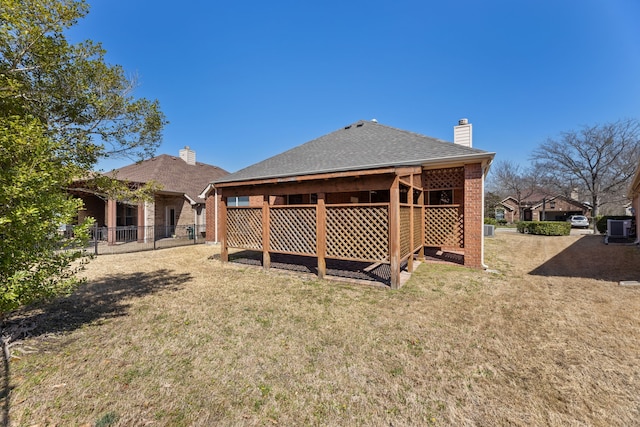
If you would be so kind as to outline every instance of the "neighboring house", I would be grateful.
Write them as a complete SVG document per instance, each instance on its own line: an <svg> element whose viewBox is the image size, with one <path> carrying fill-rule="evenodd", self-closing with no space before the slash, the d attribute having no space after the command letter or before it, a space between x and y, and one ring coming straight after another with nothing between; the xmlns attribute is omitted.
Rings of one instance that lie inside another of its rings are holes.
<svg viewBox="0 0 640 427"><path fill-rule="evenodd" d="M201 191L210 181L226 176L228 172L216 166L196 162L195 152L188 147L180 150L179 157L164 154L120 168L106 174L119 180L125 181L134 186L154 181L162 188L153 195L153 201L134 203L124 200L109 199L103 195L84 188L82 181L77 181L69 191L84 201L84 209L79 216L79 221L88 216L93 217L99 227L107 227L111 230L117 227L129 227L138 229L136 239L140 241L151 239L152 233L154 238L172 236L180 229L184 234L187 226L195 226L195 231L203 233L206 228L206 200L199 196ZM109 243L115 243L115 233L109 232Z"/></svg>
<svg viewBox="0 0 640 427"><path fill-rule="evenodd" d="M213 181L203 194L207 196L207 211L220 211L220 224L207 221L207 240L220 236L222 261L228 261L228 248L239 248L262 251L264 268L270 267L270 253L284 253L317 257L319 278L326 275L326 258L389 264L391 272L391 288L398 288L401 264L413 271L413 253L423 257L425 250L452 252L463 257L465 266L483 268L483 209L484 179L495 154L472 147L471 125L464 118L454 129L454 143L449 142L379 124L375 121L360 121L236 172Z"/></svg>
<svg viewBox="0 0 640 427"><path fill-rule="evenodd" d="M516 222L520 220L529 221L565 221L572 215L581 215L590 216L591 211L590 206L568 197L561 195L550 196L542 193L538 193L532 195L521 201L519 210L517 198L510 196L501 201L500 205L503 207L504 215L503 219L510 223Z"/></svg>

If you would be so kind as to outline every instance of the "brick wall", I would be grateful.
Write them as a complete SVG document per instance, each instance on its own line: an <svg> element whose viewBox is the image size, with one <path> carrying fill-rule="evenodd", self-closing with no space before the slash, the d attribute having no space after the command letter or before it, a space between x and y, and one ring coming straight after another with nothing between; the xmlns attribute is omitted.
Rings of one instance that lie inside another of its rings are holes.
<svg viewBox="0 0 640 427"><path fill-rule="evenodd" d="M464 242L465 246L464 255L464 265L476 268L482 268L483 232L483 223L482 219L483 213L483 176L481 163L465 165L464 170L465 177L464 182Z"/></svg>
<svg viewBox="0 0 640 427"><path fill-rule="evenodd" d="M215 205L215 191L211 191L209 195L206 200L205 219L206 217L206 231L205 242L216 242L216 235L215 231L218 224L215 216L216 212ZM222 198L218 197L218 203L221 203L221 199Z"/></svg>

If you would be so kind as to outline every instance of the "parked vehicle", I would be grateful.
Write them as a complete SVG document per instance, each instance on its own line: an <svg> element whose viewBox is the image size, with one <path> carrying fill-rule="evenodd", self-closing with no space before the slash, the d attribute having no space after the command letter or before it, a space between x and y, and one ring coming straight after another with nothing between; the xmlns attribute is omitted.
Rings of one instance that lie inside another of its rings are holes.
<svg viewBox="0 0 640 427"><path fill-rule="evenodd" d="M589 226L589 221L585 216L579 215L574 215L569 218L569 220L572 228L588 228Z"/></svg>

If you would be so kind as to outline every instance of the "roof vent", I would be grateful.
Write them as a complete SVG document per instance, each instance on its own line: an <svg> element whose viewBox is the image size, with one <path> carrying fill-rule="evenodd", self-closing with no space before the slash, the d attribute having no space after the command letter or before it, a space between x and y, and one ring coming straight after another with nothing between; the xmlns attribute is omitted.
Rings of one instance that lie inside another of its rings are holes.
<svg viewBox="0 0 640 427"><path fill-rule="evenodd" d="M372 120L371 118L371 122L376 123L378 123L377 119L373 118Z"/></svg>
<svg viewBox="0 0 640 427"><path fill-rule="evenodd" d="M360 127L364 126L363 125L363 123L359 123L355 126Z"/></svg>
<svg viewBox="0 0 640 427"><path fill-rule="evenodd" d="M463 118L458 121L458 125L464 125L468 124L468 120L467 118Z"/></svg>
<svg viewBox="0 0 640 427"><path fill-rule="evenodd" d="M344 129L350 129L351 127L351 125L347 125L349 126L345 126Z"/></svg>

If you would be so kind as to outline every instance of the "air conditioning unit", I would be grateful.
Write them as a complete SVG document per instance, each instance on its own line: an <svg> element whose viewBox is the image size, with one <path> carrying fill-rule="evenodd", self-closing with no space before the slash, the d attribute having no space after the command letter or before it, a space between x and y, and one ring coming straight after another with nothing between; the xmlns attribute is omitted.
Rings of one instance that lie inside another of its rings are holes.
<svg viewBox="0 0 640 427"><path fill-rule="evenodd" d="M617 220L607 219L607 237L622 238L626 238L629 236L629 232L631 227L631 220Z"/></svg>
<svg viewBox="0 0 640 427"><path fill-rule="evenodd" d="M489 237L494 237L495 233L495 229L494 225L486 224L484 224L484 236Z"/></svg>

